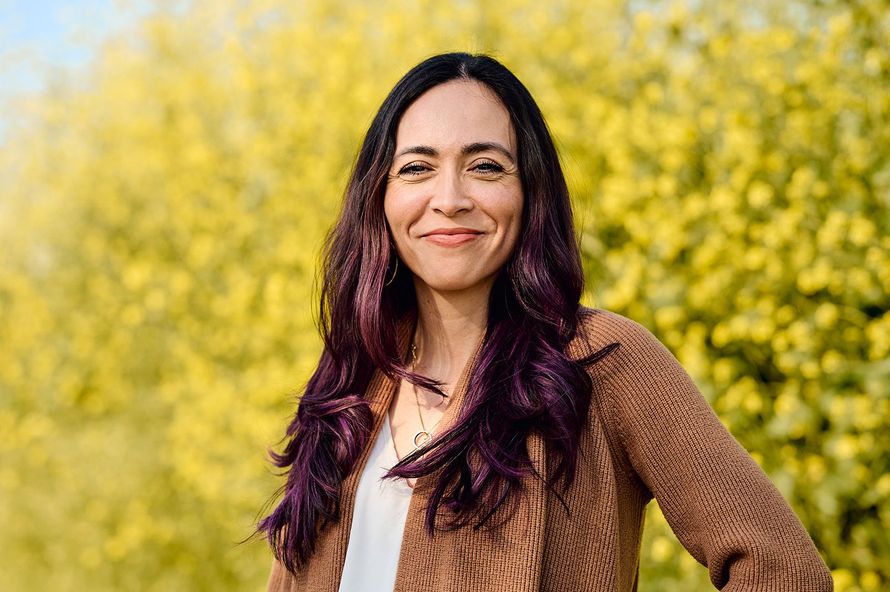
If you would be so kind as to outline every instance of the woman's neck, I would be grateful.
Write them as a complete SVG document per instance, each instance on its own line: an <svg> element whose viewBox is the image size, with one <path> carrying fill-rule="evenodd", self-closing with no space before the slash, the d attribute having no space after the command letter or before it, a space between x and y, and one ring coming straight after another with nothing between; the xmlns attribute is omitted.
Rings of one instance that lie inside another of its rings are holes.
<svg viewBox="0 0 890 592"><path fill-rule="evenodd" d="M440 380L452 386L478 345L486 329L488 317L488 300L492 283L457 292L439 292L416 280L415 285L418 307L418 322L414 337L418 358L417 371L436 380Z"/></svg>

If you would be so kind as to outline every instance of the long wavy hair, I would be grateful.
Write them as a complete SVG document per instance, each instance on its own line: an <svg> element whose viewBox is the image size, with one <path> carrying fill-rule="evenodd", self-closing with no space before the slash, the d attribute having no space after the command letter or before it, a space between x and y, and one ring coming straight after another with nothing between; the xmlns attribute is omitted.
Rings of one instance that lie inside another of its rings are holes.
<svg viewBox="0 0 890 592"><path fill-rule="evenodd" d="M576 334L584 275L573 225L569 194L556 150L540 110L525 86L505 67L490 56L452 53L430 57L410 70L391 90L373 119L360 150L346 190L341 214L324 243L319 324L324 346L318 365L306 386L286 434L287 444L281 454L269 451L275 465L288 471L282 499L268 516L259 521L256 532L265 534L276 558L293 574L303 567L314 552L319 532L340 517L340 487L369 443L374 418L364 395L374 370L440 392L441 383L409 371L405 352L398 351L397 326L407 314L416 314L416 299L410 272L404 265L389 284L398 256L384 216L383 199L400 118L410 104L430 88L455 79L477 80L492 90L506 107L517 137L519 170L525 203L519 238L510 259L497 276L490 295L486 335L466 387L460 421L426 446L406 456L387 473L390 478L436 475L425 516L425 530L482 527L506 501L522 490L522 477L533 474L558 495L573 482L581 435L591 403L592 382L585 368L618 346L614 343L580 361L569 358L565 347ZM550 475L538 475L530 460L525 441L532 432L541 435L553 468ZM435 523L444 514L444 525Z"/></svg>

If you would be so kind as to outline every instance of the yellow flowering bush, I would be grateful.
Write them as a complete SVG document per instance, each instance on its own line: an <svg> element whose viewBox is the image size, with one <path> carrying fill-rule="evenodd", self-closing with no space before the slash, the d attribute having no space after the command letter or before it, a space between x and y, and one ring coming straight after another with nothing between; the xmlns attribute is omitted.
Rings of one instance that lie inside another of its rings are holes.
<svg viewBox="0 0 890 592"><path fill-rule="evenodd" d="M0 149L0 519L0 571L9 590L261 590L271 559L262 541L236 544L248 535L263 503L281 483L265 460L265 448L276 445L319 352L312 292L321 240L333 219L360 139L386 92L409 67L431 54L449 50L490 51L516 72L538 99L555 135L573 192L589 284L585 302L627 315L649 327L679 358L726 424L773 479L822 550L840 591L879 591L890 585L890 443L890 321L890 13L886 0L694 3L617 1L385 2L256 0L244 3L198 2L158 9L132 29L107 40L88 71L57 75L44 93L9 98L4 113L14 113ZM641 564L641 589L707 589L707 573L679 546L654 503L649 514Z"/></svg>

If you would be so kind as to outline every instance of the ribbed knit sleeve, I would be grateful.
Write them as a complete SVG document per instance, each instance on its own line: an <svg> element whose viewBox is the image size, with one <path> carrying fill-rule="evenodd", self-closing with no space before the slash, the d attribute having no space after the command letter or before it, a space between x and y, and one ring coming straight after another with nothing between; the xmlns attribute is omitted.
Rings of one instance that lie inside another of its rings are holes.
<svg viewBox="0 0 890 592"><path fill-rule="evenodd" d="M621 347L602 362L601 377L607 409L606 416L635 475L656 499L676 536L693 557L708 568L712 585L724 591L816 592L833 590L831 575L801 522L761 469L721 423L691 379L670 351L645 327L628 318L612 313L598 316L595 331L605 331L620 337Z"/></svg>

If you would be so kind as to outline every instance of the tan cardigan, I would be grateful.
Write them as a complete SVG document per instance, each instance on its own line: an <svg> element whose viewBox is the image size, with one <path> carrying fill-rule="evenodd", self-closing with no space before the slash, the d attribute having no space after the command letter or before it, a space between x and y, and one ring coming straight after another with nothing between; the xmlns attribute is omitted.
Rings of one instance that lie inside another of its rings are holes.
<svg viewBox="0 0 890 592"><path fill-rule="evenodd" d="M589 425L583 436L575 480L564 496L572 514L568 517L558 499L535 478L526 479L526 494L508 522L498 530L465 528L428 537L423 530L424 502L431 485L428 477L419 478L408 510L394 591L400 592L636 591L644 508L654 495L681 544L708 569L713 585L725 591L832 591L832 577L800 521L760 468L724 427L683 368L662 343L639 323L604 309L586 309L587 314L568 350L570 357L580 358L618 340L620 347L589 369L594 386ZM274 560L268 584L269 592L337 592L344 562L358 480L397 384L377 371L366 392L375 417L373 436L356 468L343 482L341 521L320 534L316 553L296 578ZM479 353L478 349L461 376L442 425L449 425L461 402L469 373ZM540 473L546 476L547 460L542 442L535 435L528 439L529 455ZM403 323L399 330L400 347L406 348L413 327Z"/></svg>

